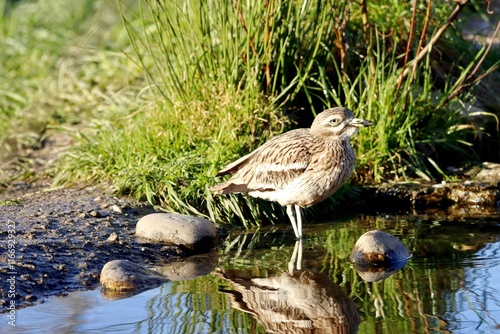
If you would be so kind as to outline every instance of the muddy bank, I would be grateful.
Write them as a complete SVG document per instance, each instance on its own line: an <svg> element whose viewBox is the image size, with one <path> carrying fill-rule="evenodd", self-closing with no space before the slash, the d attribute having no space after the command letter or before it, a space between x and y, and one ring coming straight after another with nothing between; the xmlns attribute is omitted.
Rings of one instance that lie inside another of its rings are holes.
<svg viewBox="0 0 500 334"><path fill-rule="evenodd" d="M3 193L0 214L1 229L0 260L2 264L0 268L0 306L4 312L11 299L8 295L10 290L16 292L16 307L21 307L35 303L48 296L64 294L74 290L91 289L98 287L100 271L107 261L124 258L145 265L157 265L184 256L184 251L176 247L156 244L140 243L133 235L138 218L154 211L151 207L131 200L113 197L96 188L76 189L65 189L50 191L31 189L29 185L19 185L25 194L21 197L11 197L7 200L8 193ZM9 235L13 235L15 242L14 247L8 245ZM12 189L15 196L17 189Z"/></svg>

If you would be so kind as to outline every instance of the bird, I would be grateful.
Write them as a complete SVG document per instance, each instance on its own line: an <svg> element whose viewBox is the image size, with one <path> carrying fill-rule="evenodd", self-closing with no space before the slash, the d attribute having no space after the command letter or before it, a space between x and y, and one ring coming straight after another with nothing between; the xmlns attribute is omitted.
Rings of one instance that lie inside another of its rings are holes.
<svg viewBox="0 0 500 334"><path fill-rule="evenodd" d="M318 203L333 195L351 175L354 169L356 156L349 139L357 133L359 128L373 125L372 121L355 117L352 111L343 107L334 107L317 114L310 128L303 128L295 129L273 137L252 152L227 165L216 174L217 177L233 174L231 178L210 188L215 195L220 195L234 193L242 193L254 197L276 202L285 207L296 238L302 240L302 210Z"/></svg>

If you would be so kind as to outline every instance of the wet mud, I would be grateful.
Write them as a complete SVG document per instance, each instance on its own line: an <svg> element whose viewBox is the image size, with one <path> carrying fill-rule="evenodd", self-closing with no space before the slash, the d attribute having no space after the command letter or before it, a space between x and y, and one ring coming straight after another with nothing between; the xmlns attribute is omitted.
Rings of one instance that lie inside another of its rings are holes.
<svg viewBox="0 0 500 334"><path fill-rule="evenodd" d="M93 289L99 286L99 275L104 264L115 259L125 259L145 265L158 265L184 256L184 250L177 247L158 244L142 243L134 237L135 226L139 218L154 211L152 207L131 200L115 198L96 188L76 189L64 189L49 191L32 189L30 185L20 184L9 191L0 195L0 220L1 224L0 241L0 312L5 312L13 299L18 308L41 302L48 296L63 295L75 290ZM15 292L15 299L11 298Z"/></svg>

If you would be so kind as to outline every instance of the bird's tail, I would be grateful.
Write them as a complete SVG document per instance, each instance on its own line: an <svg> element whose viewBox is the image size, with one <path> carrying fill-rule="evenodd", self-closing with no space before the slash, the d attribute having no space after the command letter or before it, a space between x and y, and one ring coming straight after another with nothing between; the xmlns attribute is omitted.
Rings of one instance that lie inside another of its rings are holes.
<svg viewBox="0 0 500 334"><path fill-rule="evenodd" d="M210 192L211 191L216 195L220 195L234 193L244 193L248 192L249 189L248 189L246 184L236 184L232 181L228 181L221 183L214 186L210 188Z"/></svg>

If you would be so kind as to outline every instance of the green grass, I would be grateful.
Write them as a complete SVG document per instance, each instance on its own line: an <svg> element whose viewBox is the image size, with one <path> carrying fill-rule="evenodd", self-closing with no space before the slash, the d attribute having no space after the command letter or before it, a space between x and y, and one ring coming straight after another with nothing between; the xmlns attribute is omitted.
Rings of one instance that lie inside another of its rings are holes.
<svg viewBox="0 0 500 334"><path fill-rule="evenodd" d="M204 206L209 195L208 186L214 183L214 177L222 161L228 161L237 157L234 147L247 147L262 140L261 136L268 137L270 133L269 129L280 129L282 125L277 117L265 120L266 112L263 102L255 101L253 115L241 112L242 106L237 104L236 90L231 97L227 89L222 93L214 86L209 97L204 104L200 100L184 104L178 103L171 108L159 103L129 120L125 120L122 125L114 127L112 132L106 126L92 137L82 137L82 145L79 150L64 157L62 161L63 169L56 172L56 182L93 178L96 181L108 174L120 193L127 193L163 206L166 210L198 214L208 213L199 210ZM241 210L236 198L232 198L227 205L233 205L235 211ZM253 127L246 126L253 123ZM260 119L257 123L254 118Z"/></svg>
<svg viewBox="0 0 500 334"><path fill-rule="evenodd" d="M220 223L242 223L246 226L260 225L264 221L282 219L283 213L277 205L236 195L214 198L207 189L217 182L214 176L222 166L255 148L273 135L298 126L309 126L314 115L328 107L342 105L352 109L357 115L374 121L375 127L361 130L354 141L359 161L354 179L373 182L416 179L450 178L443 171L448 163L463 164L476 158L473 142L486 134L476 119L478 114L494 117L485 110L474 113L463 113L464 107L480 96L484 102L495 98L493 93L475 94L487 85L476 79L499 64L494 54L481 61L487 47L477 50L463 40L453 26L443 26L455 6L447 3L412 9L412 3L392 0L369 2L276 1L249 3L214 0L201 2L192 0L165 3L149 0L116 2L52 0L43 2L20 2L0 20L2 34L0 57L9 67L0 70L0 121L1 157L12 157L18 151L43 145L43 140L55 132L71 133L77 144L48 171L57 185L81 182L111 182L120 194L131 194L168 210L207 216ZM327 207L352 195L347 188L343 190ZM8 168L24 169L11 158ZM48 20L48 12L58 13Z"/></svg>

